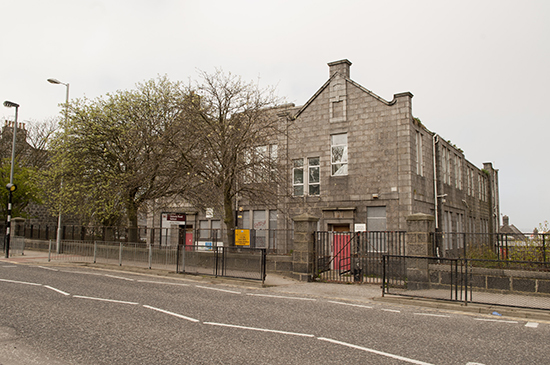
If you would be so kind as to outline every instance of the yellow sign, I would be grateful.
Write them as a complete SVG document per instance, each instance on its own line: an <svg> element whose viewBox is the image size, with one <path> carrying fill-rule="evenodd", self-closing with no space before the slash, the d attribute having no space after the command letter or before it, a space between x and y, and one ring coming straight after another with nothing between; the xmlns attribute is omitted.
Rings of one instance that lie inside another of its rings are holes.
<svg viewBox="0 0 550 365"><path fill-rule="evenodd" d="M247 229L239 229L235 230L235 245L238 246L249 246L250 244L250 231Z"/></svg>

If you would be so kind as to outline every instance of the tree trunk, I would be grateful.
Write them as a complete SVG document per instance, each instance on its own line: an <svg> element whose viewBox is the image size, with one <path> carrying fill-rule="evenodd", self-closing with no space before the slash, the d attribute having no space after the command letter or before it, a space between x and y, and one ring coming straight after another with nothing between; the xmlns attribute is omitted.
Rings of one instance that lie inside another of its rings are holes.
<svg viewBox="0 0 550 365"><path fill-rule="evenodd" d="M234 241L235 233L235 220L233 210L233 202L231 188L231 184L226 184L224 187L224 221L226 228L227 232L228 246L235 246L235 239Z"/></svg>
<svg viewBox="0 0 550 365"><path fill-rule="evenodd" d="M128 227L128 242L135 243L139 242L138 231L138 210L135 201L132 196L130 196L127 203Z"/></svg>

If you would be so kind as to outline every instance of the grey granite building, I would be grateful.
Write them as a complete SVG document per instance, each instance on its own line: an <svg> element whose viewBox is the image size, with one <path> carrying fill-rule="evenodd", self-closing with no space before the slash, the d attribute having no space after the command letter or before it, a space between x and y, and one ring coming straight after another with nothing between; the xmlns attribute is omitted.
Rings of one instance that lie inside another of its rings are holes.
<svg viewBox="0 0 550 365"><path fill-rule="evenodd" d="M288 109L287 118L291 118L291 133L279 146L279 151L286 149L288 157L289 197L280 202L280 207L261 207L250 205L239 205L242 212L239 226L245 228L292 228L288 218L306 212L320 218L318 230L335 230L342 231L367 230L405 230L407 216L416 213L435 214L437 228L444 232L495 232L499 227L498 171L488 162L481 169L465 159L463 151L428 129L413 115L412 104L413 95L409 92L395 94L392 101L387 101L350 79L350 61L342 60L329 63L329 78L303 106Z"/></svg>
<svg viewBox="0 0 550 365"><path fill-rule="evenodd" d="M415 213L426 213L434 216L437 229L442 232L470 232L475 233L496 232L499 227L498 171L488 162L479 168L465 159L463 151L427 128L413 114L411 92L396 93L391 101L387 101L350 79L350 61L342 60L329 63L329 78L303 106L287 105L281 108L280 123L288 123L289 133L276 142L279 159L285 159L287 176L286 186L279 186L283 194L277 206L266 206L243 200L236 201L237 228L256 229L256 247L281 249L282 232L288 232L293 228L292 217L307 213L319 218L318 230L339 231L394 231L406 229L406 217ZM186 228L204 230L203 236L212 230L224 230L222 220L218 213L202 212L183 206L170 210L187 212Z"/></svg>

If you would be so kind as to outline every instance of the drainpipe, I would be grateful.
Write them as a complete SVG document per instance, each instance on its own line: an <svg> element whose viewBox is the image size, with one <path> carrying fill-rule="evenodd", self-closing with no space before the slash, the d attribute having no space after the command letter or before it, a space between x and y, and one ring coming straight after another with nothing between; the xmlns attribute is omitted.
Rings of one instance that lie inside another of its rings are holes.
<svg viewBox="0 0 550 365"><path fill-rule="evenodd" d="M438 191L437 166L436 149L436 144L438 141L438 135L434 133L433 140L433 163L434 185L434 198L435 220L435 228L436 232L437 232L439 228L438 215L438 200L439 196Z"/></svg>

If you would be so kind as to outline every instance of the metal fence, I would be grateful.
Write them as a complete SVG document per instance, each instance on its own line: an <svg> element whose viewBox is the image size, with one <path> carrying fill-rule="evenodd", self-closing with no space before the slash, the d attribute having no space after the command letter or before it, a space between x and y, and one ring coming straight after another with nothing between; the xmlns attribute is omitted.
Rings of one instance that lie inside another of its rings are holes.
<svg viewBox="0 0 550 365"><path fill-rule="evenodd" d="M397 231L370 231L366 232L315 232L315 262L314 273L321 281L340 282L371 283L378 283L382 282L383 270L382 257L386 254L401 255L405 254L405 232Z"/></svg>
<svg viewBox="0 0 550 365"><path fill-rule="evenodd" d="M221 242L225 246L231 246L234 242L228 243L227 233L226 229L217 229L193 228L182 225L170 227L139 227L135 228L117 227L67 225L62 227L60 237L62 241L111 242L120 242L144 244L149 244L155 246L171 246L176 247L181 244L192 245L216 245ZM247 229L250 244L249 248L264 248L269 254L288 254L292 248L293 236L293 229L268 229L264 230L252 229ZM57 225L31 224L25 223L15 225L14 232L16 236L24 237L30 240L56 240L57 234Z"/></svg>
<svg viewBox="0 0 550 365"><path fill-rule="evenodd" d="M383 255L383 295L387 294L464 302L464 304L475 303L510 306L550 310L550 262L545 262L455 258L422 257L397 255Z"/></svg>
<svg viewBox="0 0 550 365"><path fill-rule="evenodd" d="M174 271L178 273L197 274L241 278L265 281L266 273L266 249L261 249L216 246L208 245L199 245L155 246L144 244L120 242L110 242L96 241L92 242L80 241L63 241L58 253L54 240L49 240L48 255L50 261L84 262L137 267Z"/></svg>
<svg viewBox="0 0 550 365"><path fill-rule="evenodd" d="M200 274L217 276L241 278L265 281L266 273L266 250L257 248L249 248L214 246L195 245L191 246L179 246L178 253L177 272L191 274Z"/></svg>
<svg viewBox="0 0 550 365"><path fill-rule="evenodd" d="M96 241L92 242L84 241L71 241L67 240L63 241L58 252L55 245L55 241L49 240L49 261L83 262L142 267L152 269L175 270L177 262L177 247L155 247L146 244L119 242L110 242Z"/></svg>

